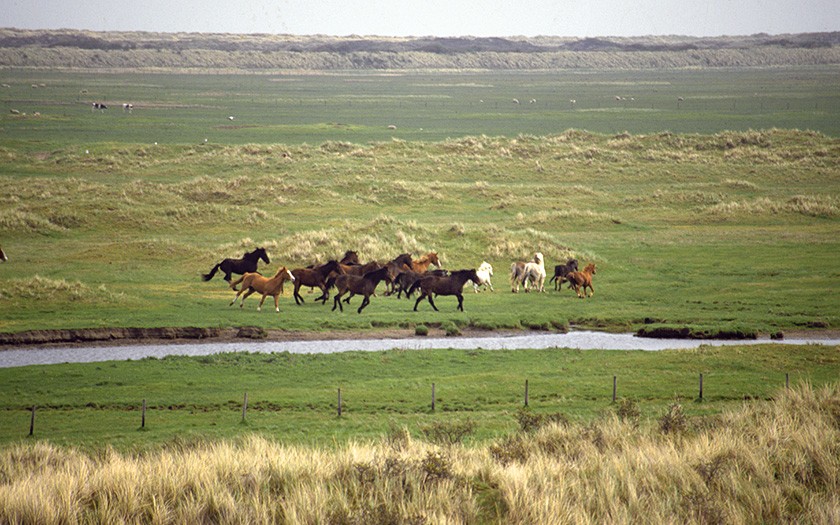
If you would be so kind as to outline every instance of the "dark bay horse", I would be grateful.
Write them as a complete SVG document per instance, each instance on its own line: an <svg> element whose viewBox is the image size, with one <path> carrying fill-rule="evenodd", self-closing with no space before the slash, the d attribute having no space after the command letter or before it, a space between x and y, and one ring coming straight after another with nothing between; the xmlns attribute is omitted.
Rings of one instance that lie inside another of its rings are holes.
<svg viewBox="0 0 840 525"><path fill-rule="evenodd" d="M240 307L244 307L244 300L253 293L258 292L263 295L257 308L259 312L267 296L271 295L274 299L275 305L275 310L279 313L279 301L278 297L283 293L283 283L287 280L295 281L295 278L284 265L278 269L273 278L267 278L257 273L246 272L241 278L231 284L232 288L241 283L243 285L229 305L233 306L242 293Z"/></svg>
<svg viewBox="0 0 840 525"><path fill-rule="evenodd" d="M466 282L470 280L474 282L479 280L475 269L454 271L450 276L427 276L420 279L413 284L408 292L410 294L419 287L422 292L415 303L414 311L417 311L418 304L426 297L435 311L439 311L435 305L433 300L432 295L455 295L458 300L458 310L463 311L463 288Z"/></svg>
<svg viewBox="0 0 840 525"><path fill-rule="evenodd" d="M331 260L326 263L312 268L301 268L292 270L291 274L295 277L294 284L294 297L297 304L304 304L304 299L299 293L301 286L319 287L322 291L322 295L314 300L325 303L329 296L327 282L328 277L334 272L339 274L344 273L336 260Z"/></svg>
<svg viewBox="0 0 840 525"><path fill-rule="evenodd" d="M578 261L575 259L568 259L565 265L555 265L554 276L550 279L549 284L553 281L555 281L555 291L561 288L562 283L566 280L566 276L570 273L578 270Z"/></svg>
<svg viewBox="0 0 840 525"><path fill-rule="evenodd" d="M220 270L225 273L224 279L230 283L232 273L241 274L256 272L259 260L261 259L267 264L271 263L265 249L261 247L251 252L244 254L242 258L236 259L229 258L225 259L213 267L209 273L202 276L203 280L207 281L211 280L218 270Z"/></svg>
<svg viewBox="0 0 840 525"><path fill-rule="evenodd" d="M347 250L339 262L340 264L347 265L359 265L360 263L359 258L357 252L351 250Z"/></svg>
<svg viewBox="0 0 840 525"><path fill-rule="evenodd" d="M334 305L332 309L334 311L337 305L341 311L343 311L342 296L349 291L351 293L344 301L349 304L349 299L355 295L361 295L364 297L362 302L357 311L359 314L370 302L370 297L374 292L380 281L387 278L388 270L387 266L382 266L374 271L368 272L361 276L348 274L339 275L335 278L336 294L334 298Z"/></svg>

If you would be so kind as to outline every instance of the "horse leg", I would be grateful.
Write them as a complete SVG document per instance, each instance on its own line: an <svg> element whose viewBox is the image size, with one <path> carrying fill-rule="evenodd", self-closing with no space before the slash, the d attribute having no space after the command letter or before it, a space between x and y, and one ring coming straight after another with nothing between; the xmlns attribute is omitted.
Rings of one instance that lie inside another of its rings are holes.
<svg viewBox="0 0 840 525"><path fill-rule="evenodd" d="M242 289L238 290L233 300L230 302L229 306L233 306L244 290L240 290Z"/></svg>
<svg viewBox="0 0 840 525"><path fill-rule="evenodd" d="M365 295L361 304L357 311L359 313L361 313L364 308L370 303L369 296Z"/></svg>
<svg viewBox="0 0 840 525"><path fill-rule="evenodd" d="M428 300L432 307L435 311L439 311L439 310L436 306L432 298L432 294L430 294L426 297L428 297Z"/></svg>
<svg viewBox="0 0 840 525"><path fill-rule="evenodd" d="M263 294L257 308L258 311L261 311L261 308L267 296L267 294Z"/></svg>
<svg viewBox="0 0 840 525"><path fill-rule="evenodd" d="M280 313L279 306L279 296L280 295L276 294L273 296L275 304L275 308L276 312Z"/></svg>
<svg viewBox="0 0 840 525"><path fill-rule="evenodd" d="M592 297L594 294L594 288L590 282L589 287L590 290L589 297ZM585 292L585 289L584 290Z"/></svg>
<svg viewBox="0 0 840 525"><path fill-rule="evenodd" d="M420 302L426 297L424 292L421 291L421 293L419 297L417 299L414 306L414 311L417 311L417 308Z"/></svg>
<svg viewBox="0 0 840 525"><path fill-rule="evenodd" d="M458 310L462 311L463 312L464 311L463 306L463 295L459 293L460 294L456 294L456 296L458 300Z"/></svg>
<svg viewBox="0 0 840 525"><path fill-rule="evenodd" d="M241 300L240 307L240 308L244 307L244 300L256 291L252 288L248 288L247 290L242 290L245 292L244 293Z"/></svg>
<svg viewBox="0 0 840 525"><path fill-rule="evenodd" d="M299 280L295 282L294 288L293 295L297 304L299 305L304 303L303 297L299 294L299 292L301 285L298 284Z"/></svg>
<svg viewBox="0 0 840 525"><path fill-rule="evenodd" d="M343 313L343 307L341 304L341 300L342 292L337 292L334 298L334 304L332 310L333 312L336 308L337 305Z"/></svg>

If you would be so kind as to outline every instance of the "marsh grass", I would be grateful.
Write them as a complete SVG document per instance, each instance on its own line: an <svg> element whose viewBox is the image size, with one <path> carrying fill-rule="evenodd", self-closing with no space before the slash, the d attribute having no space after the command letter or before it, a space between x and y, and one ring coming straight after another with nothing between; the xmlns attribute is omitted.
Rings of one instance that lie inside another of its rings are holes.
<svg viewBox="0 0 840 525"><path fill-rule="evenodd" d="M0 520L7 523L178 522L319 523L558 523L632 522L642 516L657 522L703 523L716 522L796 522L829 523L840 511L840 457L837 453L840 392L836 384L816 389L807 385L777 392L771 402L751 402L714 418L684 422L680 433L666 432L655 422L643 421L639 426L610 414L589 423L549 423L527 432L515 432L486 445L470 447L449 443L437 445L395 429L381 439L323 448L292 446L252 435L236 440L177 441L142 453L126 453L107 448L93 452L41 443L18 443L0 449Z"/></svg>

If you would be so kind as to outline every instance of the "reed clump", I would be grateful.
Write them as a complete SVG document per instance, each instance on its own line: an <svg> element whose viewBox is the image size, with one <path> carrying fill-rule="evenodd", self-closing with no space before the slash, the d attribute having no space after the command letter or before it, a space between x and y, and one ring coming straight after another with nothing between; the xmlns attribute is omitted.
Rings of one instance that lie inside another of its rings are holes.
<svg viewBox="0 0 840 525"><path fill-rule="evenodd" d="M513 434L486 445L466 447L453 440L439 445L413 438L405 427L378 442L349 444L330 449L285 445L254 435L234 441L175 442L145 453L124 453L108 448L90 453L40 442L13 444L0 451L0 523L22 523L187 522L240 523L593 523L637 521L695 523L832 522L840 510L840 384L816 389L807 384L779 392L773 401L748 403L738 410L715 417L714 425L680 418L679 432L661 425L666 418L673 424L677 410L673 404L660 420L641 422L611 414L587 423L575 423L560 415L549 415Z"/></svg>

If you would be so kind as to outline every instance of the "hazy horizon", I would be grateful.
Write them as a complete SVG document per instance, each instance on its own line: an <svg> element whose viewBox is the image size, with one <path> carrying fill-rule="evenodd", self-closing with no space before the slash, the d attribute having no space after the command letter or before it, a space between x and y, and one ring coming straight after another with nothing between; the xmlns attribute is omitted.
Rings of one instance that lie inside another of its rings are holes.
<svg viewBox="0 0 840 525"><path fill-rule="evenodd" d="M700 37L840 31L840 12L834 0L711 0L704 2L673 0L643 0L631 3L618 0L528 0L514 5L500 0L450 2L446 0L430 0L424 3L396 0L389 2L325 0L310 2L282 0L254 0L247 2L216 0L184 0L177 2L157 0L5 0L0 17L0 27L22 29L60 29L102 31L138 31L172 33L193 33L266 34L405 37L509 37L524 36L590 37L679 36Z"/></svg>

